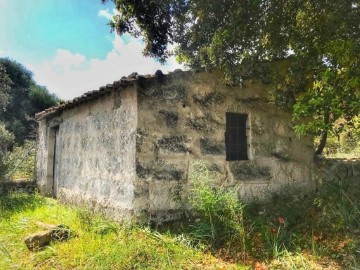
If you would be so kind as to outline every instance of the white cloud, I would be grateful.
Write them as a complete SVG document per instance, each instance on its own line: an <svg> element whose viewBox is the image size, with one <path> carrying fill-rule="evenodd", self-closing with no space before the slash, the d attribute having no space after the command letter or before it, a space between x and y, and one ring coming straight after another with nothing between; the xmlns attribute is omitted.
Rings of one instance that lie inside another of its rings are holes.
<svg viewBox="0 0 360 270"><path fill-rule="evenodd" d="M113 49L107 54L105 59L87 58L83 55L76 53L75 54L65 49L58 49L53 58L39 64L29 63L25 64L34 74L34 78L38 84L47 86L50 91L56 93L60 98L67 99L71 99L88 91L98 89L99 87L120 79L122 76L126 76L133 72L137 72L140 74L153 74L158 68L165 72L171 71L177 68L184 68L175 62L174 57L170 58L167 64L163 65L150 58L146 58L142 56L143 44L140 39L135 39L128 36L126 44L120 36L114 34L113 45Z"/></svg>
<svg viewBox="0 0 360 270"><path fill-rule="evenodd" d="M112 20L113 16L119 14L119 13L114 7L112 10L112 13L109 12L109 9L103 9L99 10L98 15L100 17L104 17L110 20Z"/></svg>
<svg viewBox="0 0 360 270"><path fill-rule="evenodd" d="M98 14L98 16L107 18L107 19L111 20L113 16L113 14L109 13L109 10L107 9L101 9Z"/></svg>

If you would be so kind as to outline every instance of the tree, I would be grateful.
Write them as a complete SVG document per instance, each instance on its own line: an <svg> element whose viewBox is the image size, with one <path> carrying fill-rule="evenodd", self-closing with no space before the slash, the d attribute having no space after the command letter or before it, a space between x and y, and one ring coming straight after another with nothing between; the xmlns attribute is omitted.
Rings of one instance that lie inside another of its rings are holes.
<svg viewBox="0 0 360 270"><path fill-rule="evenodd" d="M251 76L263 77L268 70L259 68L259 64L265 61L288 60L285 72L272 74L274 87L273 91L274 101L281 107L292 108L295 119L306 117L306 122L298 125L296 129L300 134L307 133L321 136L320 143L315 154L321 154L326 143L326 139L329 131L334 131L334 124L340 119L345 119L350 126L353 118L359 114L360 86L360 30L359 26L360 16L360 1L350 0L213 0L113 0L118 12L109 23L111 29L120 34L129 33L135 36L143 36L146 44L144 51L145 56L158 57L162 62L174 52L180 61L185 63L192 68L207 70L217 67L224 72L226 83L237 84ZM171 44L177 44L177 49L173 52L169 49ZM103 4L109 0L102 0Z"/></svg>
<svg viewBox="0 0 360 270"><path fill-rule="evenodd" d="M15 140L18 144L22 144L27 139L32 139L35 137L36 131L35 133L36 122L34 118L34 114L47 108L55 105L60 101L57 97L49 92L46 88L36 84L32 77L32 73L19 63L7 58L0 58L0 64L6 72L7 77L11 80L12 83L10 87L10 91L7 90L7 103L4 110L0 112L0 121L4 122L7 130L15 135Z"/></svg>
<svg viewBox="0 0 360 270"><path fill-rule="evenodd" d="M40 86L36 84L33 84L30 89L30 91L28 97L29 101L31 105L31 110L30 108L29 113L34 116L36 112L37 113L55 105L59 103L59 98L54 94L50 93L48 89L44 86Z"/></svg>
<svg viewBox="0 0 360 270"><path fill-rule="evenodd" d="M5 70L5 68L0 64L0 109L3 109L8 104L9 96L9 90L10 92L12 82Z"/></svg>

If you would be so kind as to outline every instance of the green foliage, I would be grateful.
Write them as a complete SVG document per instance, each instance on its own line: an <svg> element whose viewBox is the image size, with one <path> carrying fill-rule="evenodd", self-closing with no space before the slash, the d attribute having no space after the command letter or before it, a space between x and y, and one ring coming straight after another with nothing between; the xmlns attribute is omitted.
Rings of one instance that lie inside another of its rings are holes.
<svg viewBox="0 0 360 270"><path fill-rule="evenodd" d="M296 126L297 134L310 134L319 136L331 133L333 134L337 132L338 127L336 123L342 120L343 127L354 128L354 121L358 116L360 112L360 81L353 82L348 73L352 71L345 67L336 67L338 68L327 67L316 76L311 89L299 96L294 106L294 114L295 118L307 118L308 120ZM355 76L360 76L360 69L356 71L352 70L358 74Z"/></svg>
<svg viewBox="0 0 360 270"><path fill-rule="evenodd" d="M0 269L131 269L247 269L239 265L227 263L186 245L184 238L174 236L169 233L161 234L148 228L117 224L94 214L90 211L82 209L66 207L59 204L54 200L42 197L36 194L32 195L21 193L14 193L0 198ZM23 241L24 237L42 229L36 226L37 221L52 224L65 224L76 235L67 241L59 242L54 242L42 251L32 252L26 249Z"/></svg>
<svg viewBox="0 0 360 270"><path fill-rule="evenodd" d="M8 165L8 170L10 174L9 176L13 179L33 179L35 172L35 158L36 154L35 143L34 141L25 141L22 146L14 146L12 150L9 154L6 161Z"/></svg>
<svg viewBox="0 0 360 270"><path fill-rule="evenodd" d="M245 214L245 219L250 220L249 224L248 233L253 243L251 252L257 259L266 258L272 260L273 269L290 269L285 265L301 265L298 258L306 255L303 261L308 267L303 269L318 269L312 262L320 261L332 257L334 269L339 264L345 269L356 269L355 265L359 265L358 251L360 246L359 238L360 202L360 193L358 184L342 183L327 183L321 187L319 192L310 196L296 197L289 195L281 195L274 197L273 201L265 205L250 205Z"/></svg>
<svg viewBox="0 0 360 270"><path fill-rule="evenodd" d="M54 95L49 93L45 87L37 85L32 77L32 73L19 63L13 60L6 58L0 58L0 64L6 72L7 77L11 80L11 89L7 91L8 95L6 106L3 111L0 112L0 121L4 122L7 129L15 135L15 141L19 144L23 144L26 139L35 139L36 130L36 122L34 118L34 114L58 103L59 99Z"/></svg>
<svg viewBox="0 0 360 270"><path fill-rule="evenodd" d="M8 165L6 161L8 156L9 151L9 147L14 143L14 135L12 134L6 129L4 124L0 122L0 180L4 180L3 179L8 171Z"/></svg>
<svg viewBox="0 0 360 270"><path fill-rule="evenodd" d="M298 196L296 191L281 194L274 196L272 201L265 204L250 204L246 207L237 200L236 192L216 187L215 181L206 167L203 163L194 163L191 168L190 174L192 182L190 197L190 202L200 219L191 225L188 234L193 240L201 242L208 246L215 252L241 260L252 258L252 260L268 261L270 269L297 269L302 267L306 269L318 269L320 261L326 258L333 258L332 265L341 265L347 268L354 267L360 263L356 256L360 246L359 238L360 202L360 195L358 186L350 183L326 183L317 194Z"/></svg>
<svg viewBox="0 0 360 270"><path fill-rule="evenodd" d="M196 212L201 218L201 223L196 226L196 235L200 238L209 242L215 247L227 245L237 246L244 252L246 251L245 242L245 238L244 219L243 214L245 205L238 200L237 191L236 189L229 190L222 187L216 187L215 181L206 166L200 162L196 162L191 165L190 173L191 187L189 198L190 203Z"/></svg>
<svg viewBox="0 0 360 270"><path fill-rule="evenodd" d="M305 269L323 269L324 265L331 269L359 269L360 259L358 255L360 244L359 222L360 218L360 190L358 184L328 183L321 187L320 193L304 196L277 195L272 201L265 204L252 204L243 209L243 226L246 233L246 257L238 246L242 242L226 241L220 237L221 243L212 241L211 230L221 235L220 229L238 231L227 225L221 226L226 221L219 219L214 227L218 213L224 214L218 207L213 198L223 198L227 195L209 195L210 191L204 192L204 186L195 200L202 210L201 221L187 228L176 225L178 233L174 235L168 228L161 233L150 228L127 224L117 224L98 215L89 210L62 206L55 201L35 194L31 195L17 192L0 197L0 269L10 269L16 267L22 269L194 269L249 269L241 266L244 262L252 267L255 261L256 269ZM41 229L36 226L37 221L53 224L66 224L76 236L65 242L53 242L50 247L35 253L28 251L23 242L25 236ZM206 248L198 249L193 247L199 240L213 248L211 249L220 259L205 253ZM208 173L201 163L196 166L197 172L201 171L203 176ZM240 264L226 263L225 260L242 262Z"/></svg>
<svg viewBox="0 0 360 270"><path fill-rule="evenodd" d="M9 98L9 94L11 87L12 82L1 63L0 64L0 109L3 109L8 104Z"/></svg>
<svg viewBox="0 0 360 270"><path fill-rule="evenodd" d="M322 209L322 216L319 222L319 226L330 227L333 232L343 231L350 230L356 230L360 225L360 191L351 189L355 188L347 183L328 183L325 190L322 190L318 197L315 199L315 203L318 207Z"/></svg>
<svg viewBox="0 0 360 270"><path fill-rule="evenodd" d="M136 37L143 36L145 43L144 55L147 56L159 58L160 62L164 62L166 58L170 56L170 52L167 48L167 44L172 42L173 36L172 30L173 18L184 13L187 7L187 1L183 0L173 1L164 0L154 1L133 1L113 0L117 9L120 13L115 15L109 23L110 28L120 34L129 33ZM101 0L102 4L108 1L106 0Z"/></svg>
<svg viewBox="0 0 360 270"><path fill-rule="evenodd" d="M283 1L275 0L235 1L199 0L189 1L167 0L155 1L113 0L119 12L110 23L111 28L120 34L129 33L135 36L143 35L146 45L143 54L156 57L163 61L172 54L176 54L178 60L185 63L192 68L206 70L217 68L224 72L226 82L230 84L238 84L249 77L260 78L268 82L268 77L273 77L273 96L277 105L294 109L294 118L308 117L306 122L301 122L297 129L300 134L319 134L323 137L317 152L319 155L325 145L327 132L331 130L338 118L345 118L350 125L352 119L359 115L360 83L360 31L358 25L360 18L360 5L358 1L350 0L295 0ZM262 67L259 63L286 59L287 64L282 71ZM168 47L173 43L178 47L172 52ZM271 69L274 74L269 75Z"/></svg>
<svg viewBox="0 0 360 270"><path fill-rule="evenodd" d="M352 125L354 126L350 129L346 124L346 119L340 119L335 122L333 129L328 139L327 144L324 151L327 156L334 157L347 157L356 158L360 157L360 121L359 117L354 117Z"/></svg>
<svg viewBox="0 0 360 270"><path fill-rule="evenodd" d="M59 103L59 99L55 94L51 94L45 86L40 86L35 84L31 86L30 91L28 97L29 101L31 104L31 111L32 115L45 109L53 106L58 104Z"/></svg>

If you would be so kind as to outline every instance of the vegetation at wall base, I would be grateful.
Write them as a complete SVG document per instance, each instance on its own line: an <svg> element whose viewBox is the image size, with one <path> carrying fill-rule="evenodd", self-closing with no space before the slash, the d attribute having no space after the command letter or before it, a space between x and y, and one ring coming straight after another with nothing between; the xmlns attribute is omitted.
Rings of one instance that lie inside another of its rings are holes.
<svg viewBox="0 0 360 270"><path fill-rule="evenodd" d="M275 195L271 201L264 204L254 204L246 205L231 198L236 198L236 189L220 187L215 188L215 180L202 162L193 164L189 174L193 184L190 195L190 201L199 218L195 224L190 224L189 233L194 239L207 245L213 252L223 258L228 258L232 261L244 262L263 262L258 266L267 265L272 269L358 269L360 262L360 191L359 183L340 182L336 183L325 183L317 193L311 194L304 194L295 190L289 191L283 195Z"/></svg>
<svg viewBox="0 0 360 270"><path fill-rule="evenodd" d="M226 262L190 245L188 239L185 235L174 235L169 232L161 234L145 226L138 226L126 224L117 224L91 212L85 209L64 206L52 199L43 197L37 194L28 194L16 192L0 198L0 269L131 269L248 269L242 265ZM40 230L36 225L37 221L53 224L63 224L69 227L73 236L68 241L51 243L51 245L41 250L34 252L28 251L23 241L25 236Z"/></svg>
<svg viewBox="0 0 360 270"><path fill-rule="evenodd" d="M132 224L117 224L84 208L64 206L52 199L33 194L14 192L0 198L0 269L255 269L320 269L360 269L360 190L358 186L342 183L328 183L318 193L305 196L278 195L268 204L240 204L241 208L237 214L244 223L233 224L233 220L223 219L219 216L230 217L228 209L240 209L233 204L227 205L221 204L225 209L218 209L218 202L208 195L211 200L197 201L211 209L212 217L204 212L195 219L189 222L181 221L154 228ZM34 252L28 251L24 243L24 236L40 230L36 225L37 221L53 224L64 224L70 228L72 237L68 241L51 243L50 247ZM233 194L224 192L215 195L222 199Z"/></svg>
<svg viewBox="0 0 360 270"><path fill-rule="evenodd" d="M198 239L202 239L215 248L220 248L226 246L232 246L232 250L239 253L243 253L243 258L246 258L246 230L244 226L244 211L245 205L239 202L236 189L228 190L225 188L216 186L216 182L211 173L203 162L196 162L191 164L190 171L190 176L192 185L189 196L189 201L193 208L200 218L198 224L192 225L194 231L191 233Z"/></svg>

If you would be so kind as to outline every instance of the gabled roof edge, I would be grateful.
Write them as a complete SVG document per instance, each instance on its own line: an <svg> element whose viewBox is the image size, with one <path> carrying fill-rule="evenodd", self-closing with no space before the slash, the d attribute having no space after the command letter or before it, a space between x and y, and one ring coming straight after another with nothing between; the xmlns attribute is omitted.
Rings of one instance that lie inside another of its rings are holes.
<svg viewBox="0 0 360 270"><path fill-rule="evenodd" d="M89 91L80 96L56 106L51 107L40 112L35 114L35 119L38 121L65 110L76 106L82 103L92 100L121 87L125 87L127 86L134 85L137 81L146 79L145 80L161 76L167 76L171 75L175 73L180 73L184 71L177 69L172 72L167 73L169 74L164 75L161 70L157 70L154 75L139 75L135 72L126 77L123 77L119 80L105 86L101 86L98 90Z"/></svg>

